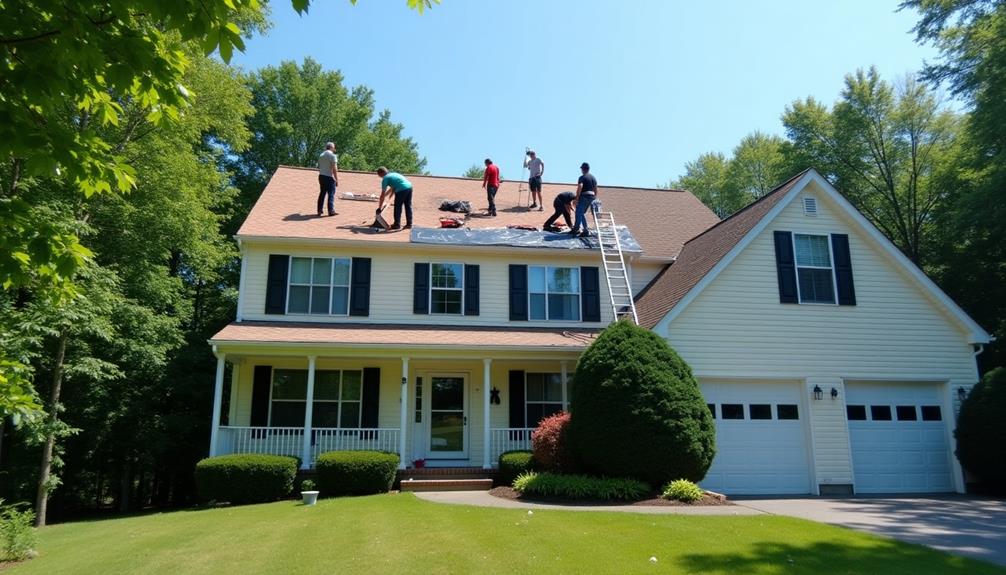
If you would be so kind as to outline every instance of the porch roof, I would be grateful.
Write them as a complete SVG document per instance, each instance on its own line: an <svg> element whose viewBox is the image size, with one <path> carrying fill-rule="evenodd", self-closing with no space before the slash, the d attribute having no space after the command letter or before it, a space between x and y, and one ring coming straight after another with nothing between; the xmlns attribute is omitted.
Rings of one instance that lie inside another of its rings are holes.
<svg viewBox="0 0 1006 575"><path fill-rule="evenodd" d="M434 348L494 349L509 348L567 351L582 351L593 342L600 330L579 329L578 330L518 327L445 326L390 324L369 324L241 321L230 323L208 341L215 345L240 344L280 344L337 345L355 347L387 347L392 346Z"/></svg>

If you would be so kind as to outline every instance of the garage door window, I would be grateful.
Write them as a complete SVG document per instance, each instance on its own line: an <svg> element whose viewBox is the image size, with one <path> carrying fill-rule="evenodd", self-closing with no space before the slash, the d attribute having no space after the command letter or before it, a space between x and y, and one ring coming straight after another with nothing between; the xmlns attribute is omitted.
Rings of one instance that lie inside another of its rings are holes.
<svg viewBox="0 0 1006 575"><path fill-rule="evenodd" d="M941 421L942 419L941 410L940 406L936 405L929 405L925 406L921 406L922 421Z"/></svg>
<svg viewBox="0 0 1006 575"><path fill-rule="evenodd" d="M720 404L722 419L739 420L744 419L744 404Z"/></svg>
<svg viewBox="0 0 1006 575"><path fill-rule="evenodd" d="M798 406L795 404L779 404L776 406L777 414L777 419L782 420L798 420L799 418Z"/></svg>
<svg viewBox="0 0 1006 575"><path fill-rule="evenodd" d="M896 407L896 413L898 421L917 421L917 415L915 406L908 406L900 405Z"/></svg>
<svg viewBox="0 0 1006 575"><path fill-rule="evenodd" d="M874 405L870 407L872 421L892 421L892 412L890 406L884 405Z"/></svg>
<svg viewBox="0 0 1006 575"><path fill-rule="evenodd" d="M755 420L772 420L771 409L771 404L749 404L750 419Z"/></svg>
<svg viewBox="0 0 1006 575"><path fill-rule="evenodd" d="M851 421L859 421L866 420L866 406L862 405L847 405L847 419Z"/></svg>

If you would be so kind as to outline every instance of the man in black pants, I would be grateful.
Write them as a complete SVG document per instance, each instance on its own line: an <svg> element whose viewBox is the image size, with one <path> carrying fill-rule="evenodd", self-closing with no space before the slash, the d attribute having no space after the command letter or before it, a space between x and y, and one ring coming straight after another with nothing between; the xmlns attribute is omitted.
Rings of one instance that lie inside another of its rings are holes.
<svg viewBox="0 0 1006 575"><path fill-rule="evenodd" d="M568 230L572 228L572 222L571 218L572 212L572 204L576 196L574 192L567 191L561 193L556 196L553 202L554 214L544 223L543 230L553 232L560 231L553 225L560 216L564 218Z"/></svg>

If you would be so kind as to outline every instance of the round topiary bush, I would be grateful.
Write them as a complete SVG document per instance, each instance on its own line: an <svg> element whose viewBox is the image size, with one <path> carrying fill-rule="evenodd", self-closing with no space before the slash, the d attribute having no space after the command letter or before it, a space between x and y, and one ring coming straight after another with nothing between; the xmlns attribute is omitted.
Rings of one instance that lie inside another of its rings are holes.
<svg viewBox="0 0 1006 575"><path fill-rule="evenodd" d="M321 493L326 496L374 494L389 491L393 485L397 468L399 464L399 458L397 454L378 451L333 451L324 453L318 457L316 467Z"/></svg>
<svg viewBox="0 0 1006 575"><path fill-rule="evenodd" d="M229 502L233 504L255 503L273 501L284 498L291 493L298 465L297 459L292 457L261 454L236 454L205 458L196 464L195 477L198 493L202 501Z"/></svg>
<svg viewBox="0 0 1006 575"><path fill-rule="evenodd" d="M572 382L570 404L571 417L569 435L576 460L589 471L601 475L636 478L657 487L672 479L686 479L697 482L704 477L715 455L715 433L714 422L689 367L660 336L626 321L619 321L606 328L580 358Z"/></svg>
<svg viewBox="0 0 1006 575"><path fill-rule="evenodd" d="M955 436L957 440L956 454L963 467L983 481L988 487L998 491L1006 490L1006 416L1006 368L998 368L987 373L981 382L976 385L961 405Z"/></svg>
<svg viewBox="0 0 1006 575"><path fill-rule="evenodd" d="M570 418L569 412L561 412L541 420L537 428L532 434L532 450L534 459L542 470L564 473L571 473L575 471L575 461L569 443L568 433Z"/></svg>
<svg viewBox="0 0 1006 575"><path fill-rule="evenodd" d="M502 453L498 460L498 472L496 481L498 485L503 485L510 486L517 477L522 474L531 471L534 467L535 463L532 452L525 450L513 450Z"/></svg>

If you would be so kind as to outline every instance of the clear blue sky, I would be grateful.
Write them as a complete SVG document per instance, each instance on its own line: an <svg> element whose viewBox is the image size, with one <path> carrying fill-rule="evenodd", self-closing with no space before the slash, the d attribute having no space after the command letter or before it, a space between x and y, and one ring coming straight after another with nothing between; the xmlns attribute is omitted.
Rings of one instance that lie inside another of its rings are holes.
<svg viewBox="0 0 1006 575"><path fill-rule="evenodd" d="M680 175L686 162L709 150L728 153L744 135L755 130L783 135L780 116L788 102L811 95L829 104L837 100L845 73L875 64L887 80L916 71L936 52L916 44L910 31L918 16L912 11L897 12L894 0L795 1L787 0L688 2L665 0L446 0L420 16L399 0L315 0L308 14L298 17L287 0L272 1L273 28L266 36L253 38L233 61L248 70L311 56L328 68L341 70L348 86L363 84L375 90L378 108L387 108L417 142L431 174L456 175L488 156L501 166L503 178L519 179L524 146L532 145L546 163L545 181L575 181L581 161L589 161L601 185L653 186Z"/></svg>

